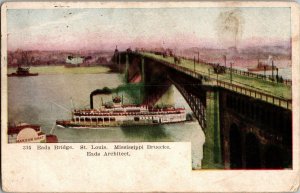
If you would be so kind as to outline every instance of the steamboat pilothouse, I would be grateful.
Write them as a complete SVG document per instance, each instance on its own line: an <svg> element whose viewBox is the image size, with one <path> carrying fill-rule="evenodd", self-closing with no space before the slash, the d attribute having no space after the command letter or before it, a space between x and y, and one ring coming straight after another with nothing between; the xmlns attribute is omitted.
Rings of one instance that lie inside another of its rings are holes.
<svg viewBox="0 0 300 193"><path fill-rule="evenodd" d="M185 108L165 107L150 107L147 105L122 105L122 100L120 96L113 97L112 103L107 103L103 105L98 109L76 110L72 111L72 120L57 120L56 124L64 127L75 128L85 128L106 127L123 126L146 125L151 125L171 123L182 122L186 121L186 115Z"/></svg>

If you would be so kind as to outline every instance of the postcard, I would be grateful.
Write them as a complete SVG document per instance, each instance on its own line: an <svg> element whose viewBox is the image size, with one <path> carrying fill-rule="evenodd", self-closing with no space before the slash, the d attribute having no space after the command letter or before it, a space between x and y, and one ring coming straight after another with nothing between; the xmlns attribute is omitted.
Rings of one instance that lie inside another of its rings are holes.
<svg viewBox="0 0 300 193"><path fill-rule="evenodd" d="M3 190L9 192L207 192L289 192L299 190L299 147L299 120L300 81L299 48L299 5L293 2L183 2L102 2L5 2L1 8L1 137L2 149L1 154Z"/></svg>

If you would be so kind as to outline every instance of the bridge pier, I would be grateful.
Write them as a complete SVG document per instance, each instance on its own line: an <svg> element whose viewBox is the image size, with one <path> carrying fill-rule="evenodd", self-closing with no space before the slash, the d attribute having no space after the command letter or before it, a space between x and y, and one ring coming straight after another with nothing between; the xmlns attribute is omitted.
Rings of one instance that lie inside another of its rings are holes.
<svg viewBox="0 0 300 193"><path fill-rule="evenodd" d="M268 168L273 169L290 168L292 163L291 158L291 140L292 116L289 110L279 107L273 106L267 103L253 99L249 97L232 93L224 90L221 94L220 101L221 132L222 156L223 154L224 167L230 169L240 169L244 168L251 169L255 169Z"/></svg>
<svg viewBox="0 0 300 193"><path fill-rule="evenodd" d="M121 56L119 52L118 54L118 61L119 73L121 73Z"/></svg>
<svg viewBox="0 0 300 193"><path fill-rule="evenodd" d="M144 66L145 60L144 62L144 57L141 58L141 62L142 76L141 74L142 78L142 83L145 83L145 70Z"/></svg>
<svg viewBox="0 0 300 193"><path fill-rule="evenodd" d="M129 80L128 81L129 73L129 58L128 54L126 54L126 58L125 69L125 81L128 82Z"/></svg>
<svg viewBox="0 0 300 193"><path fill-rule="evenodd" d="M220 122L219 101L219 93L220 92L215 89L206 92L206 128L204 128L205 137L205 141L203 149L203 155L202 168L223 168L222 161L221 149L220 136Z"/></svg>

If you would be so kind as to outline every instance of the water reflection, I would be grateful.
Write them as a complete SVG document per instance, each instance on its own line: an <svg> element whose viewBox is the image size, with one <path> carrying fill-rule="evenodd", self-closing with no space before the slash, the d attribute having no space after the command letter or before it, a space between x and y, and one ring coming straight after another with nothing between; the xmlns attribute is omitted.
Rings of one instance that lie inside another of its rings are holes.
<svg viewBox="0 0 300 193"><path fill-rule="evenodd" d="M148 126L139 126L121 127L122 132L126 137L130 138L135 139L138 141L146 141L150 142L159 141L168 141L166 140L170 138L169 137L166 133L165 128L161 125L150 126L152 125Z"/></svg>

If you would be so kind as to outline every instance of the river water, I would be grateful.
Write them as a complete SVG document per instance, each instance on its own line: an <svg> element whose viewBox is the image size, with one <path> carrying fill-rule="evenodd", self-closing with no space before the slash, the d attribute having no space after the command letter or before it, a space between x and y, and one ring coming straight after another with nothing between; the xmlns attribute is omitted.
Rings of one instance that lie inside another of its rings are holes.
<svg viewBox="0 0 300 193"><path fill-rule="evenodd" d="M45 69L37 76L29 77L8 77L8 118L10 123L24 122L41 125L44 132L49 133L54 124L57 119L70 119L71 115L70 110L73 108L89 108L89 95L93 90L105 87L114 88L123 84L123 76L115 73L107 73L107 70L103 70L103 73L91 74L70 72L65 74L53 72L51 68L47 67L51 73L47 73ZM78 143L125 142L191 142L192 152L192 164L193 168L197 169L201 167L202 151L203 144L205 140L203 131L196 120L189 122L155 126L114 127L101 128L95 129L74 129L55 127L54 134L57 135L59 142ZM176 88L172 86L163 98L168 98L160 103L174 103L175 106L184 106L187 110L187 112L191 112L189 106ZM95 96L94 107L101 104L101 98L105 101L110 101L112 96ZM128 103L130 102L129 96L124 93L124 98L126 98ZM32 67L33 71L40 71Z"/></svg>

